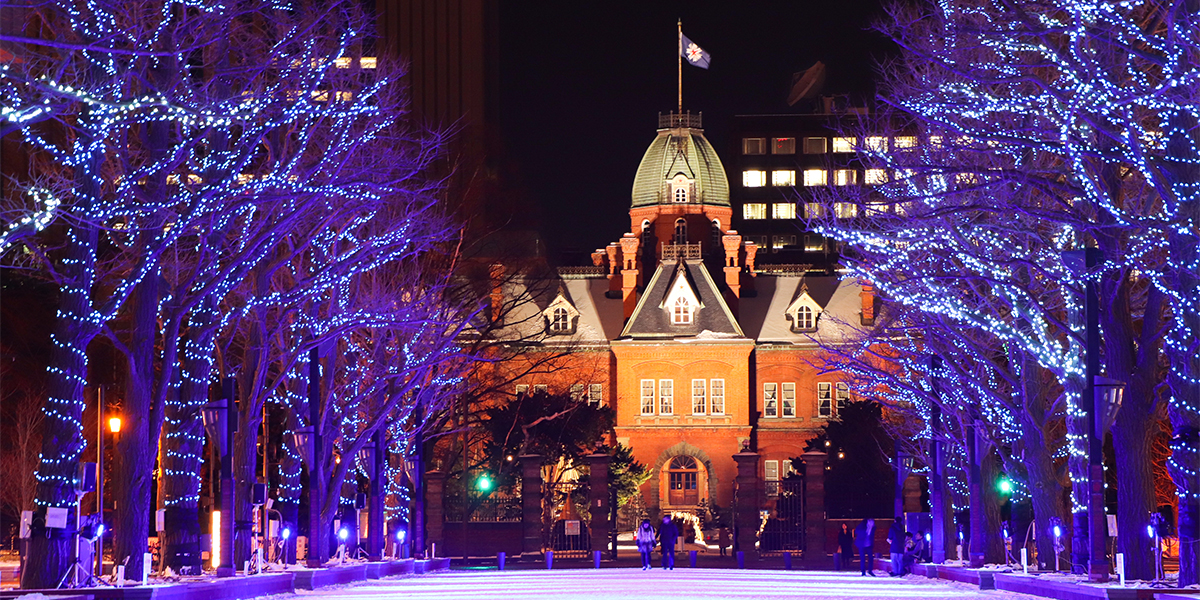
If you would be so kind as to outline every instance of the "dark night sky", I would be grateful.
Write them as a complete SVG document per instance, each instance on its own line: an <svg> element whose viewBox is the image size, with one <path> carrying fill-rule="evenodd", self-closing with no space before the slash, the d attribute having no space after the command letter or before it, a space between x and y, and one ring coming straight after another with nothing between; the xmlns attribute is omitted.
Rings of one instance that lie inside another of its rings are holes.
<svg viewBox="0 0 1200 600"><path fill-rule="evenodd" d="M881 15L880 0L827 0L690 2L668 1L614 2L510 1L501 4L500 41L500 116L507 164L515 166L515 181L541 211L541 229L552 251L591 250L616 240L627 228L632 179L642 155L655 134L657 113L676 109L676 18L683 18L683 33L713 56L708 70L683 65L684 110L703 111L706 134L729 169L731 162L729 136L733 114L792 112L785 102L793 72L804 70L820 59L828 66L824 92L873 95L875 66L893 47L869 26Z"/></svg>

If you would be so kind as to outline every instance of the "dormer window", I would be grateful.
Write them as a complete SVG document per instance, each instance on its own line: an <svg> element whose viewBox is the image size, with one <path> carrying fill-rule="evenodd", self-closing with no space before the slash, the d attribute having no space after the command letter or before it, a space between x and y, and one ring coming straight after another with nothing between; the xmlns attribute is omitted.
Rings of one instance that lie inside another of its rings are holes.
<svg viewBox="0 0 1200 600"><path fill-rule="evenodd" d="M817 320L822 309L810 295L806 283L802 283L799 295L786 310L786 316L791 322L790 328L794 333L813 332L817 331Z"/></svg>
<svg viewBox="0 0 1200 600"><path fill-rule="evenodd" d="M672 323L676 325L692 324L692 308L686 297L681 296L676 299L673 307L672 318Z"/></svg>
<svg viewBox="0 0 1200 600"><path fill-rule="evenodd" d="M580 314L565 296L564 292L560 292L555 299L542 313L547 334L552 336L561 335L573 335L576 331L577 324Z"/></svg>
<svg viewBox="0 0 1200 600"><path fill-rule="evenodd" d="M563 307L557 307L553 309L550 325L551 332L556 333L564 333L568 332L570 325L570 320L568 311Z"/></svg>
<svg viewBox="0 0 1200 600"><path fill-rule="evenodd" d="M807 306L800 306L796 314L796 328L800 330L810 330L814 329L814 323L813 312L811 308Z"/></svg>
<svg viewBox="0 0 1200 600"><path fill-rule="evenodd" d="M674 201L677 203L687 203L687 192L686 188L679 187L675 189L674 196Z"/></svg>

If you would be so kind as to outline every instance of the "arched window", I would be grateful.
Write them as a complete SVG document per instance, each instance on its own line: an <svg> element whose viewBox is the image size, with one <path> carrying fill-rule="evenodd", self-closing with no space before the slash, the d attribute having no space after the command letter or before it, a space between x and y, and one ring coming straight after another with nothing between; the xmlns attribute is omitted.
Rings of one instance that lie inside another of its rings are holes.
<svg viewBox="0 0 1200 600"><path fill-rule="evenodd" d="M687 456L677 456L672 459L668 467L669 503L673 505L680 505L695 504L699 501L698 492L698 465L694 458Z"/></svg>
<svg viewBox="0 0 1200 600"><path fill-rule="evenodd" d="M675 222L674 237L674 243L678 244L682 244L686 243L688 238L687 233L687 225L684 219L680 218Z"/></svg>
<svg viewBox="0 0 1200 600"><path fill-rule="evenodd" d="M686 297L680 296L676 300L672 308L672 323L678 325L692 323L692 309Z"/></svg>
<svg viewBox="0 0 1200 600"><path fill-rule="evenodd" d="M712 248L715 250L723 250L722 239L723 232L718 220L714 219L712 222Z"/></svg>
<svg viewBox="0 0 1200 600"><path fill-rule="evenodd" d="M809 330L814 329L814 323L813 312L811 308L807 306L800 306L797 312L796 328L800 330Z"/></svg>
<svg viewBox="0 0 1200 600"><path fill-rule="evenodd" d="M561 333L569 330L569 314L566 308L560 306L554 309L552 313L552 319L550 325L551 332Z"/></svg>
<svg viewBox="0 0 1200 600"><path fill-rule="evenodd" d="M677 187L674 192L674 201L677 203L685 203L688 201L687 196L687 189L684 187Z"/></svg>

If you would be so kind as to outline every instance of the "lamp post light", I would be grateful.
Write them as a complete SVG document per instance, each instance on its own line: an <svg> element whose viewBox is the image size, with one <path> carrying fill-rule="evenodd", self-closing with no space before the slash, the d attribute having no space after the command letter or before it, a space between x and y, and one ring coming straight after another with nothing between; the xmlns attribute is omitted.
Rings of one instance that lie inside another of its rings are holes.
<svg viewBox="0 0 1200 600"><path fill-rule="evenodd" d="M367 536L366 534L368 556L370 560L383 560L384 537L385 531L383 521L383 482L384 462L386 458L386 449L383 443L384 430L380 427L372 437L372 440L359 451L359 460L365 464L368 471L370 482L369 486Z"/></svg>
<svg viewBox="0 0 1200 600"><path fill-rule="evenodd" d="M205 429L217 447L220 457L220 499L219 508L221 513L219 537L219 563L216 569L217 577L230 577L236 574L234 563L234 511L235 495L232 464L233 439L236 432L237 422L237 411L234 399L234 381L232 377L225 377L221 392L225 398L207 403L202 409L202 413Z"/></svg>
<svg viewBox="0 0 1200 600"><path fill-rule="evenodd" d="M320 536L320 506L319 483L314 475L315 458L314 454L317 437L314 427L308 426L299 428L293 432L294 443L301 456L303 462L310 472L308 491L310 519L307 552L305 563L308 568L319 568L321 563L318 551Z"/></svg>

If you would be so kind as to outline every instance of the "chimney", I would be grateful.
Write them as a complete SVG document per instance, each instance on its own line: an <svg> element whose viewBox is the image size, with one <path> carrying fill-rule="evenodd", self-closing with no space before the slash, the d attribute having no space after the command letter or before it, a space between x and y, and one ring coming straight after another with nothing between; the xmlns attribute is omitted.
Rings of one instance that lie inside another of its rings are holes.
<svg viewBox="0 0 1200 600"><path fill-rule="evenodd" d="M638 236L632 233L627 233L619 240L623 258L622 279L622 294L624 319L630 319L637 303L637 286L639 273L636 258L638 254L638 248L640 241Z"/></svg>
<svg viewBox="0 0 1200 600"><path fill-rule="evenodd" d="M739 309L741 268L739 264L739 252L741 248L742 238L735 230L729 230L722 238L722 244L725 251L725 261L724 270L727 289L727 303L735 318L739 318Z"/></svg>
<svg viewBox="0 0 1200 600"><path fill-rule="evenodd" d="M744 286L749 293L755 291L755 281L756 277L755 266L756 255L758 248L757 244L752 241L747 241L744 245L747 276L744 281Z"/></svg>
<svg viewBox="0 0 1200 600"><path fill-rule="evenodd" d="M621 288L619 278L617 275L618 265L618 254L620 250L620 245L614 242L607 245L605 249L608 262L608 271L609 289L606 297L614 298L619 297Z"/></svg>
<svg viewBox="0 0 1200 600"><path fill-rule="evenodd" d="M491 320L494 323L500 320L504 299L503 286L505 278L505 268L503 264L499 263L493 263L489 269L489 276L491 288L490 300L491 306L490 314Z"/></svg>
<svg viewBox="0 0 1200 600"><path fill-rule="evenodd" d="M870 281L860 280L861 290L860 294L861 304L861 325L866 326L873 326L875 323L875 312L874 308L875 302L875 295L873 285Z"/></svg>

